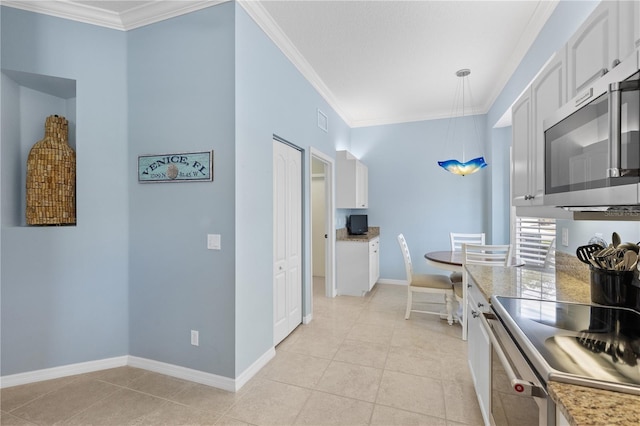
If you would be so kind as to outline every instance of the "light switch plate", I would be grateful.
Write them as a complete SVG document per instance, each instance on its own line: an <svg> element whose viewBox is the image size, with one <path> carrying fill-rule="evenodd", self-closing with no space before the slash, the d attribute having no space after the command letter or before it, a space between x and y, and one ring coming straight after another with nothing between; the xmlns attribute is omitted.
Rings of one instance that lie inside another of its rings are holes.
<svg viewBox="0 0 640 426"><path fill-rule="evenodd" d="M220 234L208 234L207 237L207 248L211 250L220 250L221 248L221 238Z"/></svg>
<svg viewBox="0 0 640 426"><path fill-rule="evenodd" d="M569 245L569 232L568 228L564 227L562 229L562 245L566 247L570 246Z"/></svg>

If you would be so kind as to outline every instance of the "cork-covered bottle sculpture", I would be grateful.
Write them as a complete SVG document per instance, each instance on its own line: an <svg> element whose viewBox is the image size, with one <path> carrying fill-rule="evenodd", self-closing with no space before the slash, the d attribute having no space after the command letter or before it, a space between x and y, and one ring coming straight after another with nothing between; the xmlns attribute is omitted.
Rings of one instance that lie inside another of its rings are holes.
<svg viewBox="0 0 640 426"><path fill-rule="evenodd" d="M76 184L76 156L74 150L68 145L68 121L62 116L55 115L47 117L45 124L45 136L31 148L27 162L26 191L26 220L28 225L67 225L76 223L76 204L75 200Z"/></svg>

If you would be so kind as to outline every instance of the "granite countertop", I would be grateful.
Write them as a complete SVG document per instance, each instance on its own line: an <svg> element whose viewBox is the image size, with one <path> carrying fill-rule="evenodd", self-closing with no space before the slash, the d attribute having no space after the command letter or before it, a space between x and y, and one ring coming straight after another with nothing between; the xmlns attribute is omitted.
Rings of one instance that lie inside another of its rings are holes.
<svg viewBox="0 0 640 426"><path fill-rule="evenodd" d="M488 301L492 295L533 298L591 304L589 283L584 281L580 274L538 269L527 269L523 267L513 267L509 268L469 265L467 269L470 275ZM548 387L550 395L571 425L621 425L640 424L640 396L562 383L549 380ZM569 272L568 268L557 268Z"/></svg>
<svg viewBox="0 0 640 426"><path fill-rule="evenodd" d="M552 398L556 403L558 408L572 425L618 425L623 426L640 424L640 396L609 391L551 381L548 384L548 390Z"/></svg>
<svg viewBox="0 0 640 426"><path fill-rule="evenodd" d="M370 226L367 233L363 235L349 235L347 229L343 228L336 230L336 241L364 242L368 242L380 235L380 227L372 227Z"/></svg>

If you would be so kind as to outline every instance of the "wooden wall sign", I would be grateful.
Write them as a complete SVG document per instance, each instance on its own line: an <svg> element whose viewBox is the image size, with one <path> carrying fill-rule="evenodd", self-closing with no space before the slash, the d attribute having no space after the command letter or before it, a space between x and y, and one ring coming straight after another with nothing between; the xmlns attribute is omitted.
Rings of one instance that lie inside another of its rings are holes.
<svg viewBox="0 0 640 426"><path fill-rule="evenodd" d="M138 181L142 183L165 182L180 182L213 181L213 151L206 151L204 152L152 155L144 155L138 157Z"/></svg>

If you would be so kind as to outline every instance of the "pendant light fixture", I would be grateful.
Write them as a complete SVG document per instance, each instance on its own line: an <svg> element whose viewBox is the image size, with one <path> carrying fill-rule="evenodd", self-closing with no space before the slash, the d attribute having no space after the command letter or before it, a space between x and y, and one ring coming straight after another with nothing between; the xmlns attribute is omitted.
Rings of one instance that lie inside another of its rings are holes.
<svg viewBox="0 0 640 426"><path fill-rule="evenodd" d="M483 156L477 157L465 162L464 137L462 143L462 161L453 159L442 161L438 161L438 165L451 173L463 176L474 173L487 166ZM457 104L458 95L460 91L460 85L462 88L462 113L461 118L464 118L465 111L464 107L465 101L465 86L469 86L469 81L468 77L471 72L469 69L462 69L456 72L456 76L460 78L454 99L454 106L447 130L447 136L448 138L454 119L454 115ZM473 118L476 133L476 137L479 141L479 135L475 118ZM450 141L453 142L455 134L455 125L454 123L452 134ZM471 95L469 87L469 96Z"/></svg>

